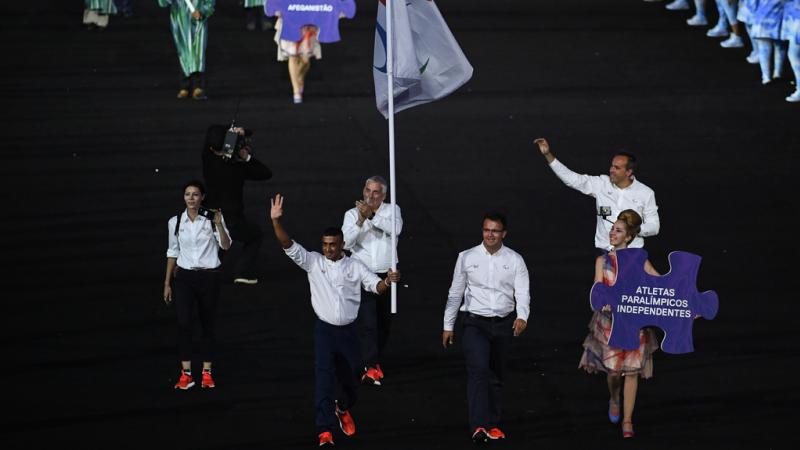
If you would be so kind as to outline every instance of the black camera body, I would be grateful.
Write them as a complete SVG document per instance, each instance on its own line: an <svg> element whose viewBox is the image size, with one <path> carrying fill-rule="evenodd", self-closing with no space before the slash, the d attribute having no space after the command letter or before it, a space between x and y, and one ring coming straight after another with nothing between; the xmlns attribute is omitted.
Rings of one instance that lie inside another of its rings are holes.
<svg viewBox="0 0 800 450"><path fill-rule="evenodd" d="M216 212L202 206L201 205L198 209L198 213L203 216L207 218L209 220L213 222Z"/></svg>
<svg viewBox="0 0 800 450"><path fill-rule="evenodd" d="M232 124L225 134L222 151L222 155L227 161L238 157L238 151L247 145L247 140L246 136L239 134L236 130L234 125Z"/></svg>

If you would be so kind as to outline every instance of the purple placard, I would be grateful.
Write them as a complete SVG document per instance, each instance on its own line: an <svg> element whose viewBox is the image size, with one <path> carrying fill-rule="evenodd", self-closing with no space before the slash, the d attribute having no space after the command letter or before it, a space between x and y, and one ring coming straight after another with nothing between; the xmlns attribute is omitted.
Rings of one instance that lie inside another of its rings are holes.
<svg viewBox="0 0 800 450"><path fill-rule="evenodd" d="M696 279L702 257L691 253L679 251L672 252L668 257L671 269L667 274L660 276L649 275L643 270L647 255L646 250L630 248L616 251L617 263L617 275L615 285L609 286L596 282L590 293L590 302L593 309L598 310L607 305L611 305L612 329L608 345L617 348L631 350L640 348L639 329L648 326L658 327L666 333L661 344L662 351L675 354L693 352L692 326L697 315L711 321L718 311L718 297L715 291L697 292Z"/></svg>
<svg viewBox="0 0 800 450"><path fill-rule="evenodd" d="M338 42L340 38L338 26L340 14L347 18L353 18L356 11L354 0L267 0L264 5L264 11L267 16L275 16L279 11L283 21L280 39L296 42L302 40L301 27L305 25L316 25L319 29L318 40L323 43Z"/></svg>

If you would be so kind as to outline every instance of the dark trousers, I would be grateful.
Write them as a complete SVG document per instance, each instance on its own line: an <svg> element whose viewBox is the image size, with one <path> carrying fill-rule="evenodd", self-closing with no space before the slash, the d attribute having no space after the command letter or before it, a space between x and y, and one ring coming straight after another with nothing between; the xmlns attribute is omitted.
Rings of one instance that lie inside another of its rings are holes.
<svg viewBox="0 0 800 450"><path fill-rule="evenodd" d="M256 278L258 257L263 237L263 232L259 226L250 222L242 215L225 216L226 225L230 232L232 241L242 243L242 254L233 267L233 274L234 278L244 277L245 278Z"/></svg>
<svg viewBox="0 0 800 450"><path fill-rule="evenodd" d="M467 390L470 430L480 427L488 429L499 426L501 418L501 408L502 404L501 393L505 366L513 335L512 327L515 315L510 314L504 318L486 318L467 313L464 318L462 345L465 357L467 370Z"/></svg>
<svg viewBox="0 0 800 450"><path fill-rule="evenodd" d="M194 88L200 88L205 90L205 76L204 72L195 72L187 76L182 72L180 72L179 84L181 89L185 89L190 91Z"/></svg>
<svg viewBox="0 0 800 450"><path fill-rule="evenodd" d="M361 298L357 321L362 353L364 359L363 366L373 367L380 362L390 333L391 323L391 304L388 296L381 296L362 289ZM383 278L386 274L376 274Z"/></svg>
<svg viewBox="0 0 800 450"><path fill-rule="evenodd" d="M257 7L253 7L245 8L246 21L253 24L262 23L266 20L268 20L265 15L263 7Z"/></svg>
<svg viewBox="0 0 800 450"><path fill-rule="evenodd" d="M133 12L132 7L132 0L113 0L120 13L127 17L131 16Z"/></svg>
<svg viewBox="0 0 800 450"><path fill-rule="evenodd" d="M175 274L173 292L178 322L178 345L179 357L181 361L192 361L192 337L193 311L196 307L201 325L201 334L200 355L204 361L212 361L214 356L215 332L215 319L220 290L218 272L214 271L203 271L185 270L179 268Z"/></svg>
<svg viewBox="0 0 800 450"><path fill-rule="evenodd" d="M318 432L333 431L338 427L338 420L335 414L335 401L338 400L340 410L348 410L354 405L357 399L357 391L361 357L359 349L359 340L354 324L343 326L335 326L317 319L314 330L315 364L315 392L316 424Z"/></svg>

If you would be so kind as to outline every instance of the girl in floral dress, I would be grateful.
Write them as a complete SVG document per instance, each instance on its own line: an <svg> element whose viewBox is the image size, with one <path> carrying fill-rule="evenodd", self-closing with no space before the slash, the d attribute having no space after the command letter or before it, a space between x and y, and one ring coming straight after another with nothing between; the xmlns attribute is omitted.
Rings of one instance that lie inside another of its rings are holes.
<svg viewBox="0 0 800 450"><path fill-rule="evenodd" d="M608 414L609 420L616 424L620 419L620 393L623 399L622 410L623 414L622 429L624 438L634 437L632 415L635 403L638 385L638 377L651 378L653 373L653 352L659 348L654 329L646 328L640 331L640 344L638 350L624 350L610 347L607 343L611 333L612 323L610 309L607 305L600 311L595 311L588 326L590 331L583 343L584 350L579 367L590 373L603 372L607 373L607 383L610 395ZM616 282L617 270L616 251L627 247L640 231L642 219L635 211L628 209L620 213L609 234L610 242L614 248L607 254L596 258L595 282L601 282L607 285L612 285ZM649 275L659 275L648 259L645 264L644 269Z"/></svg>

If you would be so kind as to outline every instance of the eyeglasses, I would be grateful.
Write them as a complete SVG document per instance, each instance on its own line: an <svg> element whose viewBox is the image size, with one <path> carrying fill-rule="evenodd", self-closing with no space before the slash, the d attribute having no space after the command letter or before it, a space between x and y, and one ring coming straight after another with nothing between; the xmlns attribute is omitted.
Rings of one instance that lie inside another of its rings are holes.
<svg viewBox="0 0 800 450"><path fill-rule="evenodd" d="M499 234L505 231L503 230L493 229L487 228L483 228L483 232L487 233L498 234Z"/></svg>

